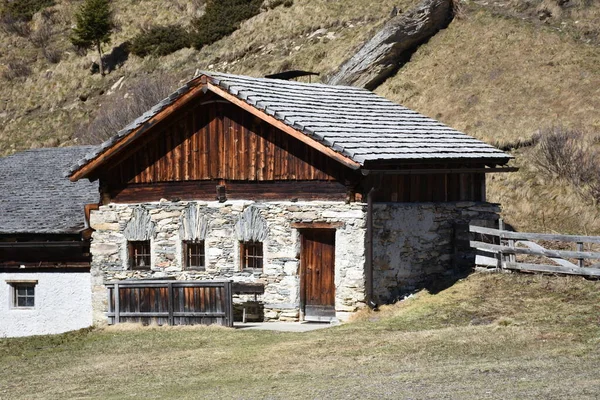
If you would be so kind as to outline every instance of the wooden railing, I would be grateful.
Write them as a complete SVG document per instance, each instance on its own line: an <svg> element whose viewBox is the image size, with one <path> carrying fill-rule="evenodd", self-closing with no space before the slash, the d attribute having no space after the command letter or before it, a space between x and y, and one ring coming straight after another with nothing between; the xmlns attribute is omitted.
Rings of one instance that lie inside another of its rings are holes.
<svg viewBox="0 0 600 400"><path fill-rule="evenodd" d="M470 246L478 251L476 258L476 264L513 270L580 275L585 276L600 277L600 263L588 262L586 266L585 260L600 260L600 252L584 251L584 243L593 244L600 244L600 236L587 236L517 232L476 226L470 226L470 232L478 234L482 239L470 241ZM576 243L576 250L557 250L547 249L531 240ZM556 264L555 265L543 263L521 262L517 261L517 255L533 256L542 257Z"/></svg>
<svg viewBox="0 0 600 400"><path fill-rule="evenodd" d="M205 280L201 281L149 280L133 280L104 283L108 290L108 311L107 315L109 324L116 324L124 322L140 322L144 324L155 323L159 325L188 325L201 324L206 325L215 324L233 327L232 281Z"/></svg>

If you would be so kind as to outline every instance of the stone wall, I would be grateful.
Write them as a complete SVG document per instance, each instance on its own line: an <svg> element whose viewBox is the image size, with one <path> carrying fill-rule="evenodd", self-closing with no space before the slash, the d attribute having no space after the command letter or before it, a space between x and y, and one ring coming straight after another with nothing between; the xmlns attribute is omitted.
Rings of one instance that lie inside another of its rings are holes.
<svg viewBox="0 0 600 400"><path fill-rule="evenodd" d="M265 202L258 203L250 201L204 202L174 202L162 201L138 205L114 204L102 206L91 214L91 225L95 230L91 242L94 319L95 324L105 323L107 292L103 284L104 281L134 278L161 278L173 276L182 280L226 278L236 281L260 282L265 284L265 293L261 299L264 304L266 319L297 320L299 305L299 260L300 250L299 231L290 227L293 222L317 222L342 223L336 230L335 278L336 290L336 310L340 318L364 305L364 250L366 210L365 204L336 202ZM239 272L239 240L235 237L240 233L236 226L247 207L256 207L267 226L267 235L263 243L264 267L262 272ZM181 215L189 206L194 206L208 224L205 235L206 271L183 270L182 266L181 229L182 222ZM150 234L152 257L150 271L129 270L127 259L127 234L142 235ZM150 217L153 227L145 231L129 222L134 213Z"/></svg>
<svg viewBox="0 0 600 400"><path fill-rule="evenodd" d="M450 279L474 264L474 254L468 247L468 223L475 222L481 224L498 219L499 208L496 204L468 202L454 202L450 203L380 203L374 205L374 246L373 275L375 300L384 303L393 302L414 291L431 284L432 280Z"/></svg>

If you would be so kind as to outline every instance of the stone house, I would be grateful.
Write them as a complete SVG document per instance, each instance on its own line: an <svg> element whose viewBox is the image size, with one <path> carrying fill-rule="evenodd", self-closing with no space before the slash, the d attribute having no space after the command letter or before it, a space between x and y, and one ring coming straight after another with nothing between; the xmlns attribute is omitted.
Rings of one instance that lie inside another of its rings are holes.
<svg viewBox="0 0 600 400"><path fill-rule="evenodd" d="M82 147L52 148L31 150L0 158L0 337L11 337L58 333L91 326L92 319L89 239L91 232L86 221L86 212L98 202L98 184L85 181L73 183L64 178L64 172L77 160L92 151L93 147Z"/></svg>
<svg viewBox="0 0 600 400"><path fill-rule="evenodd" d="M99 181L101 206L90 215L94 230L91 248L95 321L102 322L107 308L105 282L125 279L170 278L185 280L222 278L265 285L261 299L267 319L331 320L344 317L366 304L393 301L435 276L449 275L472 257L459 239L458 227L475 220L497 220L498 207L485 201L485 173L507 171L508 154L432 119L359 88L306 83L205 72L197 76L74 165L69 173L71 181Z"/></svg>

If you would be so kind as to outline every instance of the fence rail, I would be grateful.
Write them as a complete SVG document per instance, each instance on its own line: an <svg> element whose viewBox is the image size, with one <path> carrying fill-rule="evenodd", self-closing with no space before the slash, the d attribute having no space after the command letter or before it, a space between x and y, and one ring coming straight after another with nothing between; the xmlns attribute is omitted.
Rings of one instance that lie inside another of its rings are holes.
<svg viewBox="0 0 600 400"><path fill-rule="evenodd" d="M215 324L233 327L232 286L231 281L184 281L162 280L136 280L104 283L108 290L108 311L107 315L109 324L116 324L124 322L141 322L145 324L154 323L161 325L188 325L201 324L206 325Z"/></svg>
<svg viewBox="0 0 600 400"><path fill-rule="evenodd" d="M584 243L593 244L600 243L600 236L586 236L516 232L504 230L502 222L499 229L476 226L471 225L469 229L471 233L478 234L484 238L491 237L493 241L474 240L470 241L470 246L478 251L476 262L484 265L513 270L567 274L587 276L600 277L600 262L585 266L585 260L600 260L600 252L584 251ZM578 250L558 250L548 249L530 240L538 240L575 243ZM556 264L521 262L517 261L517 255L535 256L542 257ZM573 263L569 259L578 261Z"/></svg>

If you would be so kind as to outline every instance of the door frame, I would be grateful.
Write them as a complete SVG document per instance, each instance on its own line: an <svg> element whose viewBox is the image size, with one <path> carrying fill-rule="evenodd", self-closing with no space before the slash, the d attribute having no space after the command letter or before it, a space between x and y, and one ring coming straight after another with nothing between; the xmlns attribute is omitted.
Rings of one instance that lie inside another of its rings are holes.
<svg viewBox="0 0 600 400"><path fill-rule="evenodd" d="M306 299L306 294L305 261L303 256L304 252L303 239L305 232L310 231L331 231L334 239L333 244L333 249L332 282L331 282L334 295L334 316L310 317L310 321L321 321L325 322L335 320L335 297L337 290L335 283L335 268L336 258L335 256L336 242L335 238L337 229L342 224L338 223L322 223L314 224L298 223L291 226L299 230L300 252L299 258L300 262L299 275L299 284L300 296L299 313L301 321L307 320L305 315Z"/></svg>

